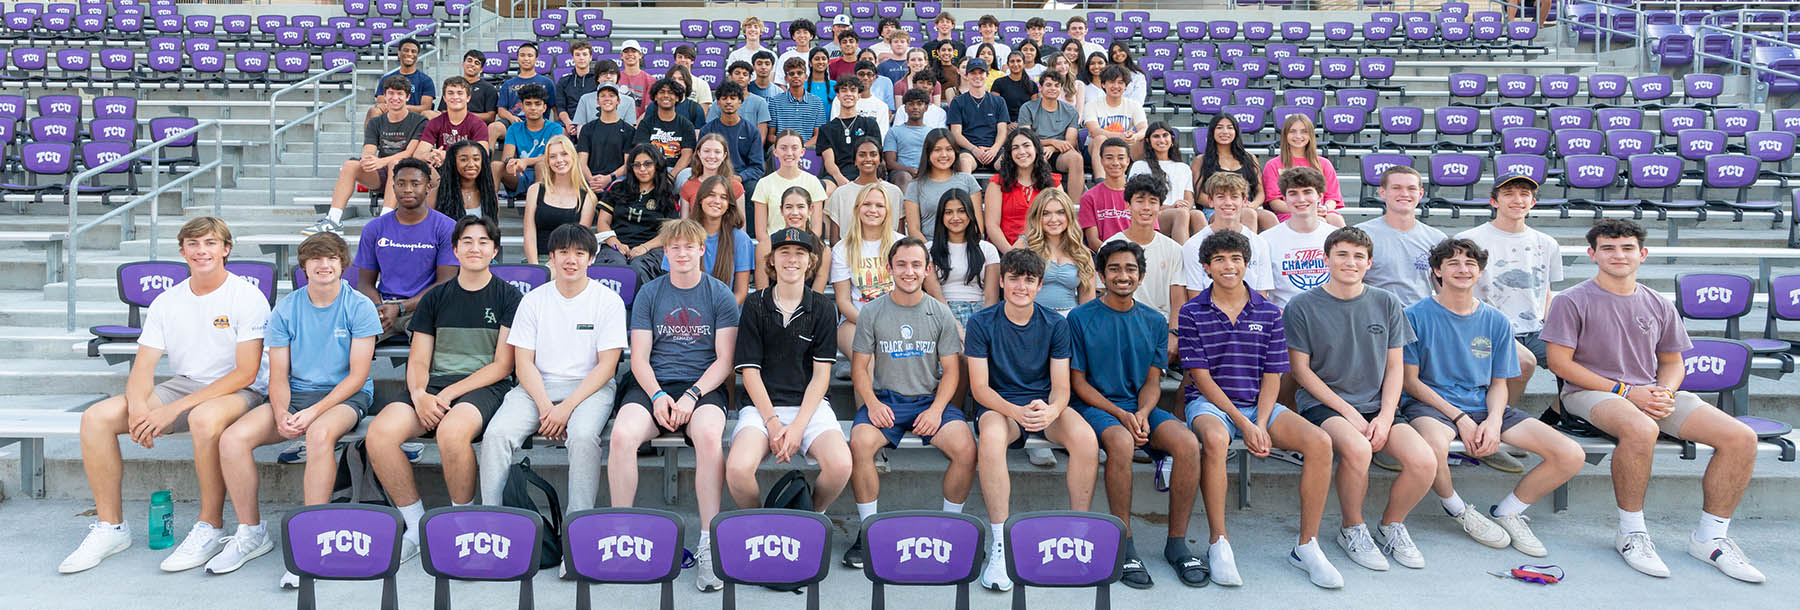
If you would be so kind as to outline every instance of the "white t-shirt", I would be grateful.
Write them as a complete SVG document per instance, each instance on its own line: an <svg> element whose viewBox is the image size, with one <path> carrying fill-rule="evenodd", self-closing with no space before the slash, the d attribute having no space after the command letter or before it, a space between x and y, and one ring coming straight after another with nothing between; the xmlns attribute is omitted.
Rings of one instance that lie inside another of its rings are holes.
<svg viewBox="0 0 1800 610"><path fill-rule="evenodd" d="M928 105L921 120L925 127L934 129L947 127L947 114L941 106L933 103ZM887 128L906 123L908 119L903 103L897 103L895 107L900 110L893 113L892 120L888 123Z"/></svg>
<svg viewBox="0 0 1800 610"><path fill-rule="evenodd" d="M733 62L742 61L753 65L753 57L757 52L767 51L774 55L777 51L772 47L764 45L754 49L750 48L746 45L733 50L727 57L725 66L728 68ZM777 62L775 71L779 72L780 65Z"/></svg>
<svg viewBox="0 0 1800 610"><path fill-rule="evenodd" d="M864 241L861 245L861 263L855 270L850 267L847 253L848 239L843 239L832 247L832 259L829 281L834 284L841 281L850 281L853 305L858 311L869 302L893 290L893 281L887 270L886 260L879 241ZM896 231L891 239L896 242L905 237Z"/></svg>
<svg viewBox="0 0 1800 610"><path fill-rule="evenodd" d="M194 294L189 278L160 294L149 307L138 342L142 346L163 350L169 359L171 372L203 384L213 383L236 369L236 347L242 342L263 339L271 308L262 292L243 277L231 274L220 287L203 296ZM267 386L267 363L265 357L250 388L265 393Z"/></svg>
<svg viewBox="0 0 1800 610"><path fill-rule="evenodd" d="M864 186L853 182L838 187L826 200L823 211L827 218L838 225L840 241L849 230L860 224L857 210L858 198ZM904 203L904 193L900 188L884 180L876 181L886 195L889 206L889 216L896 231L900 231L902 226Z"/></svg>
<svg viewBox="0 0 1800 610"><path fill-rule="evenodd" d="M1122 98L1118 106L1108 105L1103 97L1098 100L1090 100L1083 106L1082 121L1084 125L1089 122L1096 122L1102 133L1090 133L1090 140L1097 137L1122 136L1137 126L1146 125L1147 119L1142 105L1128 98Z"/></svg>
<svg viewBox="0 0 1800 610"><path fill-rule="evenodd" d="M1542 232L1528 227L1521 233L1511 233L1497 228L1490 222L1457 234L1457 238L1470 239L1488 251L1489 260L1475 289L1477 298L1506 314L1516 335L1543 330L1550 285L1564 278L1563 267L1557 240Z"/></svg>
<svg viewBox="0 0 1800 610"><path fill-rule="evenodd" d="M1330 279L1323 248L1325 239L1335 227L1322 222L1311 233L1301 233L1294 230L1287 221L1261 233L1260 237L1266 242L1270 250L1268 260L1274 285L1271 296L1276 305L1285 307L1289 300L1303 292L1325 284Z"/></svg>
<svg viewBox="0 0 1800 610"><path fill-rule="evenodd" d="M968 260L966 244L950 243L948 248L949 260L947 279L941 283L942 293L946 301L951 302L961 301L981 303L985 303L985 293L983 287L974 282L967 281L968 273ZM998 264L1000 256L997 250L990 242L982 241L978 244L983 256L983 269L977 273L978 277L985 273L987 267Z"/></svg>
<svg viewBox="0 0 1800 610"><path fill-rule="evenodd" d="M859 98L856 104L856 109L858 116L873 118L878 125L881 137L885 141L886 130L892 125L892 113L886 103L875 97ZM835 98L833 104L834 109L836 105Z"/></svg>
<svg viewBox="0 0 1800 610"><path fill-rule="evenodd" d="M1155 309L1166 317L1171 313L1170 286L1183 286L1186 276L1181 244L1159 232L1154 232L1152 242L1143 246L1145 253L1146 269L1142 270L1142 281L1133 296L1136 300ZM1128 240L1125 232L1119 232L1106 241Z"/></svg>
<svg viewBox="0 0 1800 610"><path fill-rule="evenodd" d="M1257 233L1250 231L1238 231L1248 239L1251 248L1250 259L1245 273L1244 282L1250 289L1261 292L1270 292L1274 285L1273 266L1269 264L1272 258L1269 244ZM1214 233L1213 228L1209 225L1191 237L1183 246L1182 259L1185 265L1186 287L1189 291L1200 292L1210 287L1212 281L1200 260L1201 246L1205 239Z"/></svg>
<svg viewBox="0 0 1800 610"><path fill-rule="evenodd" d="M586 377L598 363L599 351L626 348L629 319L621 298L615 291L590 278L584 290L573 299L563 297L552 281L527 292L516 308L507 343L512 346L535 351L533 362L546 383L577 382Z"/></svg>
<svg viewBox="0 0 1800 610"><path fill-rule="evenodd" d="M1192 202L1193 198L1189 194L1193 189L1191 168L1186 164L1174 161L1163 160L1158 162L1161 166L1166 176L1165 185L1168 189L1168 193L1163 202L1163 206L1169 206L1180 200L1186 200ZM1132 163L1128 171L1127 178L1142 174L1151 174L1150 167L1144 159Z"/></svg>

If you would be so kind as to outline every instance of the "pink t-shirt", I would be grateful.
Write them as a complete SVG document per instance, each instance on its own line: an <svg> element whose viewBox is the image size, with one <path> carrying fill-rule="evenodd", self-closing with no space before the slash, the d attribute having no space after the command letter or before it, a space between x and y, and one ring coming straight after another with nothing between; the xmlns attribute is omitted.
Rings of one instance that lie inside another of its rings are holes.
<svg viewBox="0 0 1800 610"><path fill-rule="evenodd" d="M1330 211L1343 207L1344 202L1334 167L1330 160L1320 157L1321 167L1317 168L1325 177L1325 186L1320 206L1320 211ZM1284 168L1279 154L1270 159L1265 165L1262 172L1263 189L1269 199L1281 198L1282 192L1278 185L1278 176ZM1305 157L1295 157L1293 167L1311 167L1311 164ZM1278 219L1285 221L1291 214L1278 213Z"/></svg>
<svg viewBox="0 0 1800 610"><path fill-rule="evenodd" d="M1112 236L1128 228L1131 220L1129 210L1124 198L1124 191L1111 189L1102 182L1089 189L1081 195L1077 217L1079 226L1083 228L1097 228L1099 242L1104 242Z"/></svg>

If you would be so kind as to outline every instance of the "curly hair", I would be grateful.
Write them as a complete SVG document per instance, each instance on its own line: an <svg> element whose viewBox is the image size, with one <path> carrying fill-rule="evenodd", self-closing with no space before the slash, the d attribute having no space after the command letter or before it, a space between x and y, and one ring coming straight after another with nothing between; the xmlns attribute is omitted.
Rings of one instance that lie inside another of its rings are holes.
<svg viewBox="0 0 1800 610"><path fill-rule="evenodd" d="M1061 235L1057 247L1063 255L1073 260L1079 281L1077 294L1092 294L1096 287L1096 272L1092 254L1075 227L1076 202L1061 187L1052 187L1041 192L1033 201L1027 213L1027 228L1022 238L1023 245L1048 261L1055 259L1050 242L1051 236L1044 231L1042 220L1051 204L1060 204L1060 212L1068 218L1064 224L1066 228Z"/></svg>

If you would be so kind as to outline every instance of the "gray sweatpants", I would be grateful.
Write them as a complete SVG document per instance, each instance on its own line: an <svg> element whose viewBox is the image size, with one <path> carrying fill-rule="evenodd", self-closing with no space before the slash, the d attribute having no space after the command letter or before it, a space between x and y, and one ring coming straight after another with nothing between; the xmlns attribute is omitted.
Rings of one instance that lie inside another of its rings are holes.
<svg viewBox="0 0 1800 610"><path fill-rule="evenodd" d="M567 512L594 508L602 477L602 434L613 409L617 382L616 377L578 405L571 415L566 429L569 466ZM514 387L506 395L500 408L487 425L479 451L479 470L481 501L487 505L499 505L515 452L540 428L538 407L522 387ZM550 400L561 401L579 386L579 381L558 383L546 382L545 388Z"/></svg>

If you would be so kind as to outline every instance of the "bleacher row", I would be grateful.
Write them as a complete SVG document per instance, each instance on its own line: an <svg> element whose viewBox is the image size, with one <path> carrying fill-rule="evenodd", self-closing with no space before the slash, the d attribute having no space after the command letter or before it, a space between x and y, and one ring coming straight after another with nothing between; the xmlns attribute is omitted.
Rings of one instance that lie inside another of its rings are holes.
<svg viewBox="0 0 1800 610"><path fill-rule="evenodd" d="M34 98L29 105L36 115L25 119L28 102L22 95L0 95L0 201L40 201L65 193L68 181L76 172L105 164L124 156L139 147L141 124L146 126L152 142L194 127L198 120L182 116L138 117L138 99L125 96L98 97L86 103L77 95L45 95ZM138 194L137 175L145 170L152 159L139 158L105 172L125 181L121 183L81 186L81 195L101 195L103 203L110 203L112 194ZM161 151L156 159L162 168L170 170L200 164L196 137L188 133Z"/></svg>

